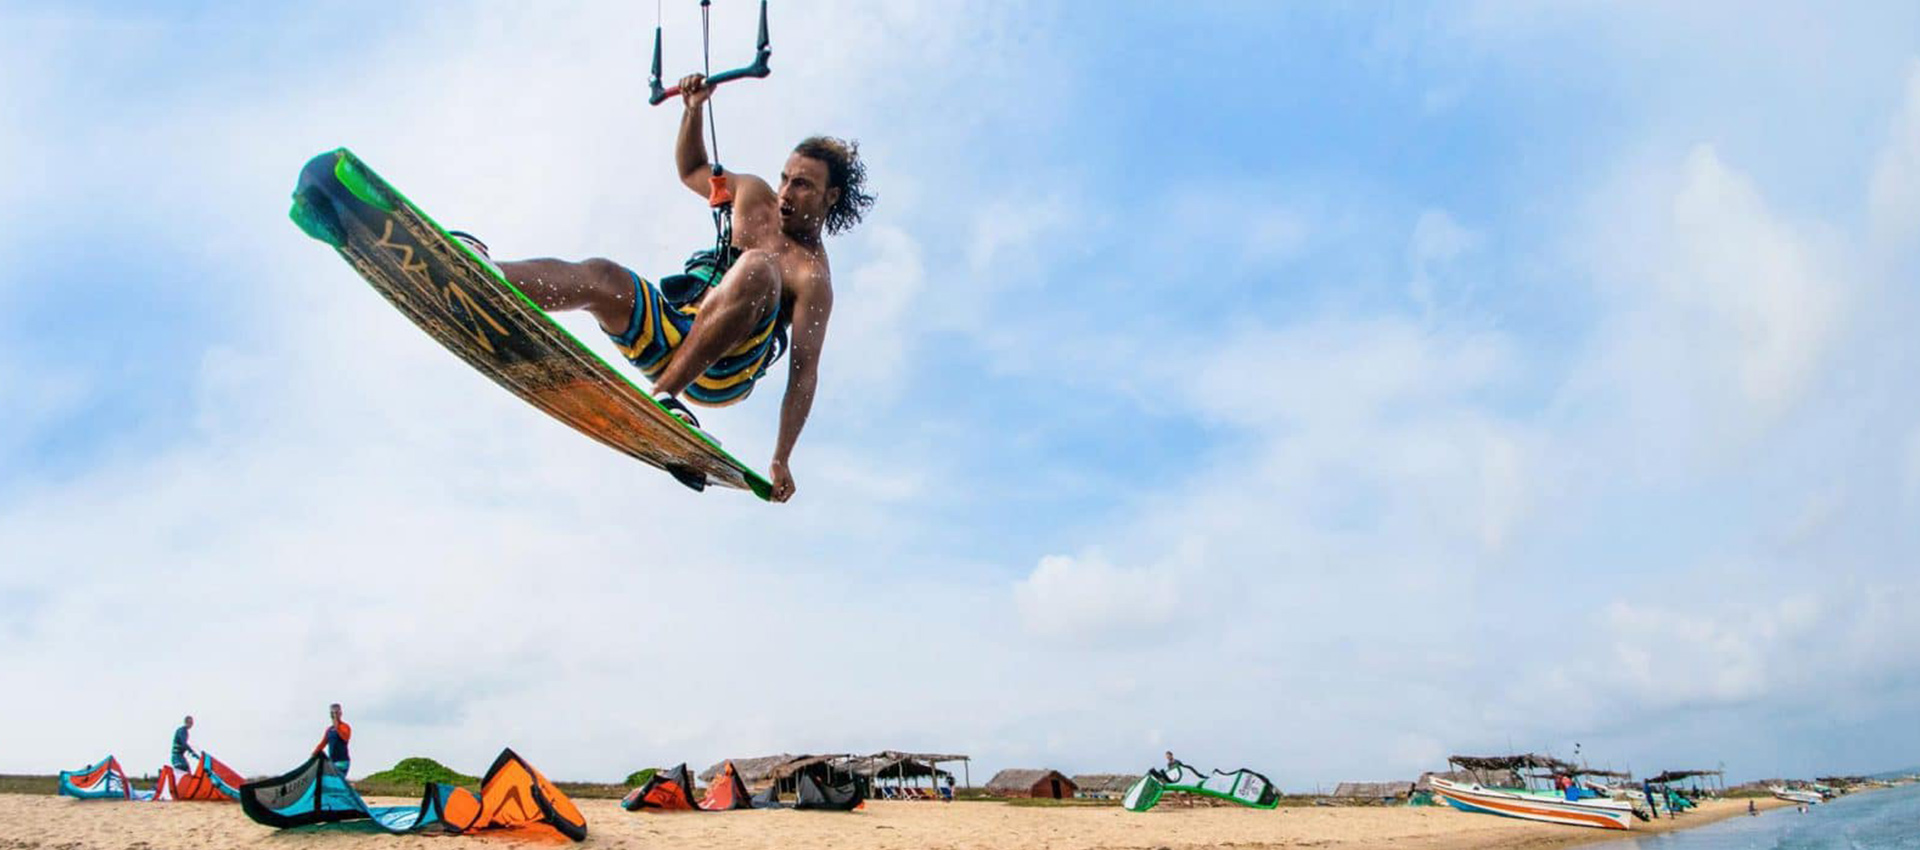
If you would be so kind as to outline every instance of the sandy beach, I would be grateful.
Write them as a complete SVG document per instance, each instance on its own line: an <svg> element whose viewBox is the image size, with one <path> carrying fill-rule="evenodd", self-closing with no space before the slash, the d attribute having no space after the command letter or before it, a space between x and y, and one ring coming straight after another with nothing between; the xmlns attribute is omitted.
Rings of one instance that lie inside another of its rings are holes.
<svg viewBox="0 0 1920 850"><path fill-rule="evenodd" d="M847 848L865 850L1187 850L1191 848L1382 847L1446 850L1564 847L1624 837L1620 832L1540 824L1439 808L1309 807L1261 811L1232 808L1164 808L1138 815L1113 807L1018 807L986 802L937 803L871 802L864 811L849 814L787 811L751 811L716 814L629 814L614 800L578 800L591 830L585 845L614 848ZM236 805L208 803L147 804L86 802L40 795L0 794L0 850L172 850L176 848L297 848L301 850L371 850L433 843L444 850L466 842L566 845L558 836L506 832L476 837L392 836L337 827L314 830L279 831L249 821ZM1678 819L1635 824L1634 835L1696 826L1745 813L1745 799L1703 803L1700 810ZM1778 800L1761 800L1762 809L1787 805Z"/></svg>

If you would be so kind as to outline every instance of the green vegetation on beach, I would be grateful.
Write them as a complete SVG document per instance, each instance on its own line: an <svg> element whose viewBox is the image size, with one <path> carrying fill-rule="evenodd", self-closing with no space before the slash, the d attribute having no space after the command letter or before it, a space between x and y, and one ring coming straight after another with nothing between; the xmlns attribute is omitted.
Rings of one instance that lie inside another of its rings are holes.
<svg viewBox="0 0 1920 850"><path fill-rule="evenodd" d="M363 794L386 796L418 796L426 783L437 782L464 786L477 791L480 781L478 777L459 773L433 759L424 757L404 758L393 767L353 781L355 788Z"/></svg>
<svg viewBox="0 0 1920 850"><path fill-rule="evenodd" d="M0 775L0 793L37 794L55 795L59 787L58 775Z"/></svg>
<svg viewBox="0 0 1920 850"><path fill-rule="evenodd" d="M404 784L418 786L428 782L437 782L460 785L478 785L479 777L459 773L430 758L422 757L404 758L392 768L369 775L361 781L374 784Z"/></svg>

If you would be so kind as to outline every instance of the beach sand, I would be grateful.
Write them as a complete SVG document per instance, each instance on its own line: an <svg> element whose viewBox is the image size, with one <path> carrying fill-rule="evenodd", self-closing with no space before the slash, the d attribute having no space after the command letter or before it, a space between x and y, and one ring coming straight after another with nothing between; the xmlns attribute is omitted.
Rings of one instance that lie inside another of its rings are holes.
<svg viewBox="0 0 1920 850"><path fill-rule="evenodd" d="M1162 808L1139 815L1114 807L1016 807L996 803L870 802L865 811L848 814L782 810L717 813L635 814L622 811L615 800L577 800L589 823L588 846L615 848L781 848L871 850L1188 850L1192 848L1398 848L1449 850L1563 847L1699 825L1745 812L1746 800L1712 801L1680 819L1635 824L1632 833L1539 824L1436 807L1307 807L1262 811L1228 807ZM285 850L389 850L432 844L436 850L454 850L469 843L572 846L555 834L501 832L475 837L393 836L331 828L283 831L253 823L234 804L89 802L40 795L0 794L0 850L175 850L179 848L275 848ZM1763 809L1788 804L1775 800L1761 800ZM393 798L381 804L417 803Z"/></svg>

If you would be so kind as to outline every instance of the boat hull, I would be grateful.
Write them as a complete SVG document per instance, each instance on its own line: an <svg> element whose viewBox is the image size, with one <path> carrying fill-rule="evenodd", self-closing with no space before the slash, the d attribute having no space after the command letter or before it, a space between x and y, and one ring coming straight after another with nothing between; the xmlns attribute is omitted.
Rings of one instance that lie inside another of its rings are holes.
<svg viewBox="0 0 1920 850"><path fill-rule="evenodd" d="M1520 793L1429 777L1433 793L1458 810L1568 825L1624 830L1630 828L1631 809L1628 803L1602 799L1571 801L1543 795Z"/></svg>
<svg viewBox="0 0 1920 850"><path fill-rule="evenodd" d="M1769 789L1773 796L1779 799L1802 804L1818 804L1824 801L1824 796L1815 791L1775 787Z"/></svg>

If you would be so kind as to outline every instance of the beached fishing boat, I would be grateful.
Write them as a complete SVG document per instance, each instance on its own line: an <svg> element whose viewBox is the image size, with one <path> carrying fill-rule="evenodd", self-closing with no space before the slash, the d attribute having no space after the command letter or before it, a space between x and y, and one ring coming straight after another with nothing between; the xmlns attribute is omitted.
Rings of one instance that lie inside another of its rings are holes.
<svg viewBox="0 0 1920 850"><path fill-rule="evenodd" d="M1824 801L1824 796L1817 791L1805 789L1791 789L1779 786L1773 786L1768 789L1775 798L1803 804L1817 804Z"/></svg>
<svg viewBox="0 0 1920 850"><path fill-rule="evenodd" d="M1599 797L1570 801L1558 795L1521 789L1487 787L1476 783L1459 783L1432 777L1430 783L1434 793L1456 809L1546 822L1611 829L1628 829L1632 812L1631 803Z"/></svg>
<svg viewBox="0 0 1920 850"><path fill-rule="evenodd" d="M1633 813L1631 803L1600 796L1584 796L1568 800L1566 794L1528 788L1521 784L1527 781L1525 769L1544 768L1565 774L1573 767L1546 756L1523 755L1491 758L1455 756L1449 763L1468 770L1452 779L1430 774L1426 780L1434 794L1456 809L1552 823L1610 829L1628 829ZM1482 771L1505 771L1518 778L1515 788L1478 781Z"/></svg>

